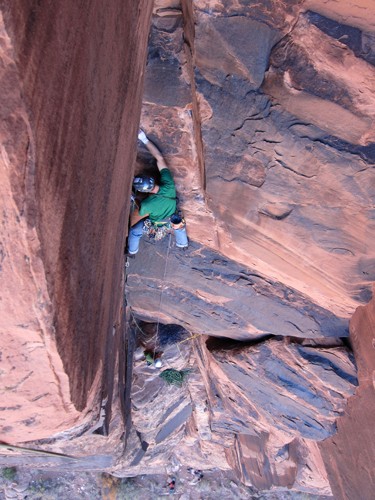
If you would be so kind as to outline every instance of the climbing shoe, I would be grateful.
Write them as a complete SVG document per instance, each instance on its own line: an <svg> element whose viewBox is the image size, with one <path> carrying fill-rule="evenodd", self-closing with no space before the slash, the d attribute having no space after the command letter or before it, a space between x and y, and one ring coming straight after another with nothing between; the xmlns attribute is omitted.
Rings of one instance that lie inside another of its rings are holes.
<svg viewBox="0 0 375 500"><path fill-rule="evenodd" d="M125 254L126 258L134 259L136 255L136 253L132 253L126 252Z"/></svg>

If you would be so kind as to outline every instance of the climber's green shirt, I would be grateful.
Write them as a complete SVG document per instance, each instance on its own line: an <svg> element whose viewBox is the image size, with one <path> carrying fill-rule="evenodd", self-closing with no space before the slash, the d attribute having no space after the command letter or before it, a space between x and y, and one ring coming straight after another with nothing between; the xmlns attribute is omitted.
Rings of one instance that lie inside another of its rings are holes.
<svg viewBox="0 0 375 500"><path fill-rule="evenodd" d="M176 193L174 181L168 168L163 168L160 173L161 180L159 184L160 188L157 194L151 194L142 202L139 211L141 216L148 214L152 223L163 221L175 213L176 209Z"/></svg>

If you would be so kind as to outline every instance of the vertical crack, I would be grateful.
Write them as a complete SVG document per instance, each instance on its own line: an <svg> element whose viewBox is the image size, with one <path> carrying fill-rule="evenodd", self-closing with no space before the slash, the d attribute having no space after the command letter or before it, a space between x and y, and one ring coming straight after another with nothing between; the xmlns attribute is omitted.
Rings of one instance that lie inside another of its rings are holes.
<svg viewBox="0 0 375 500"><path fill-rule="evenodd" d="M203 146L199 104L196 89L194 73L194 63L195 57L194 48L195 28L194 30L193 9L192 2L186 0L182 0L183 23L184 29L184 47L187 60L187 65L190 82L192 99L192 105L194 137L197 153L198 163L201 176L201 183L203 191L206 192L206 176L204 156L204 150Z"/></svg>

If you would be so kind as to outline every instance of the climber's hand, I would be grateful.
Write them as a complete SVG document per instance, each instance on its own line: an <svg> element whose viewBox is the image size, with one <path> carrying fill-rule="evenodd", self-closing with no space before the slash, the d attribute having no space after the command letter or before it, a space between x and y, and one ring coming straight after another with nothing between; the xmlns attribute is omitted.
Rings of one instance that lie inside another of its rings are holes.
<svg viewBox="0 0 375 500"><path fill-rule="evenodd" d="M145 133L140 129L138 134L138 138L143 144L147 144L149 141Z"/></svg>

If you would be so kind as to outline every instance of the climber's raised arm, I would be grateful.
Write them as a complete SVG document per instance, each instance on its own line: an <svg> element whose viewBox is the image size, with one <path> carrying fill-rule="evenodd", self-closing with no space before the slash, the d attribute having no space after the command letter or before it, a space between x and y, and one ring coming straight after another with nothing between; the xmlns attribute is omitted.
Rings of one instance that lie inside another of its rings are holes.
<svg viewBox="0 0 375 500"><path fill-rule="evenodd" d="M157 162L157 166L159 170L160 171L168 167L164 159L164 158L159 150L147 137L145 133L141 130L140 130L138 135L138 139L145 145L149 152L153 155Z"/></svg>
<svg viewBox="0 0 375 500"><path fill-rule="evenodd" d="M160 178L157 183L153 176L141 173L136 175L133 180L133 188L135 192L139 192L144 194L139 206L133 206L134 209L131 216L131 226L129 231L128 240L127 253L129 257L135 256L139 249L139 243L144 233L156 239L160 239L173 230L176 238L176 247L186 249L188 245L185 223L177 209L177 197L175 184L171 173L159 149L149 140L144 132L141 129L138 134L138 139L142 142L157 161L157 165L160 172Z"/></svg>

